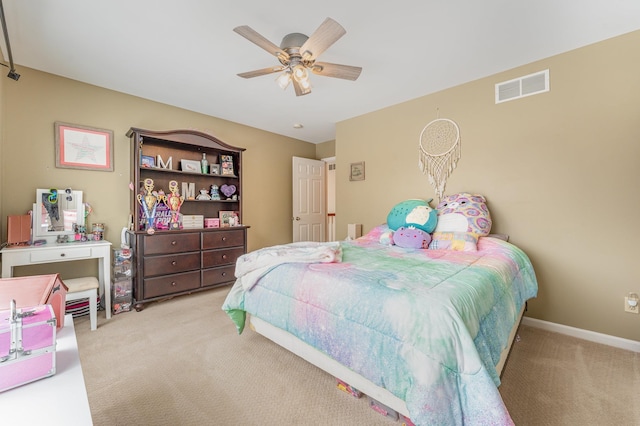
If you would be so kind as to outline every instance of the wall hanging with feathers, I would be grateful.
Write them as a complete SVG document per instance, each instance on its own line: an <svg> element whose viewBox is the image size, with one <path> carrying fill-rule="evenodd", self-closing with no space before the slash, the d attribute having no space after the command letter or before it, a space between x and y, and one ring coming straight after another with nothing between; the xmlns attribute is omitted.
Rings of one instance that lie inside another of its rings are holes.
<svg viewBox="0 0 640 426"><path fill-rule="evenodd" d="M442 198L448 177L452 172L461 156L459 127L453 120L437 118L425 126L420 135L419 146L419 159L418 164L420 169L423 173L428 175L429 181L434 188L440 200Z"/></svg>

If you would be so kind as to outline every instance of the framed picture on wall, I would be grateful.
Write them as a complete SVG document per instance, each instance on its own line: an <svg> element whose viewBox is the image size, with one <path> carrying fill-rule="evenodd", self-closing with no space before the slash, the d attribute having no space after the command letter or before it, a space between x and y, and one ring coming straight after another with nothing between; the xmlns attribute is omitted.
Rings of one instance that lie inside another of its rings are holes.
<svg viewBox="0 0 640 426"><path fill-rule="evenodd" d="M363 162L359 162L355 163L351 163L350 166L350 173L349 180L352 181L356 181L365 180L365 163Z"/></svg>
<svg viewBox="0 0 640 426"><path fill-rule="evenodd" d="M60 122L54 122L55 142L55 155L56 167L61 168L68 168L101 171L114 171L113 161L114 157L113 148L113 131L85 126Z"/></svg>

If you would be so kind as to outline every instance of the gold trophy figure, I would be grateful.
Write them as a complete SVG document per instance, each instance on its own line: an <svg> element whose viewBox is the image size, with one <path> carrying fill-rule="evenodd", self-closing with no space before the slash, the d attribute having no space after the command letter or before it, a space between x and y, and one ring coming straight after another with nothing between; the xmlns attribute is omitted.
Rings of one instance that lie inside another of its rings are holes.
<svg viewBox="0 0 640 426"><path fill-rule="evenodd" d="M157 196L153 193L154 183L152 179L148 178L143 181L145 193L145 195L139 194L137 196L138 203L140 204L143 209L144 215L146 221L146 225L145 227L147 231L153 233L153 227L155 218L156 210L159 200Z"/></svg>
<svg viewBox="0 0 640 426"><path fill-rule="evenodd" d="M170 209L171 213L170 229L175 230L180 229L178 217L179 215L180 208L184 201L184 196L180 196L178 189L178 185L177 181L173 180L169 182L169 187L170 193L167 197L168 201L168 205Z"/></svg>

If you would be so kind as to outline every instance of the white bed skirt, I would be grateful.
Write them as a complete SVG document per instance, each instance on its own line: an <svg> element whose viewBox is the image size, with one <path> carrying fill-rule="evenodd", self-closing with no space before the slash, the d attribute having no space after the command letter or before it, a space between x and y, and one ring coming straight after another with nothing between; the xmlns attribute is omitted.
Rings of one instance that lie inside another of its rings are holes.
<svg viewBox="0 0 640 426"><path fill-rule="evenodd" d="M391 408L399 413L409 417L408 411L404 401L343 365L293 335L258 318L250 316L250 328L281 346L328 373L352 386L368 396ZM501 375L524 312L524 304L510 333L507 347L502 351L500 359L496 367L497 374Z"/></svg>

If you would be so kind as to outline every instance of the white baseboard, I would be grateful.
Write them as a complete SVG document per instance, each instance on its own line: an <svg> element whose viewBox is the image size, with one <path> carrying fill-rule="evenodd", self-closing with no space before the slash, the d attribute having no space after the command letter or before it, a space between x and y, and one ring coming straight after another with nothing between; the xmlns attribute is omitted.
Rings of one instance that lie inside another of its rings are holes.
<svg viewBox="0 0 640 426"><path fill-rule="evenodd" d="M527 317L525 316L522 320L522 324L529 326L563 334L589 341L607 345L635 352L640 352L640 342L634 340L626 339L587 330L576 328L564 325Z"/></svg>

